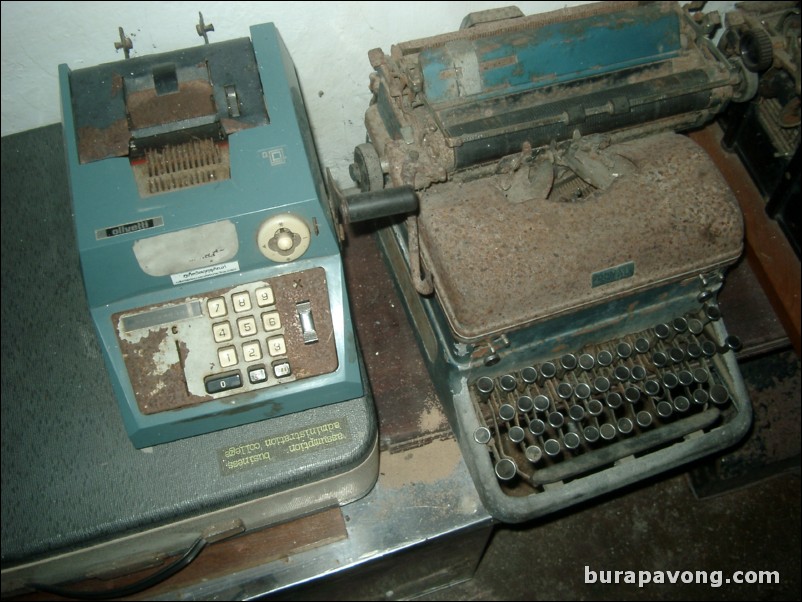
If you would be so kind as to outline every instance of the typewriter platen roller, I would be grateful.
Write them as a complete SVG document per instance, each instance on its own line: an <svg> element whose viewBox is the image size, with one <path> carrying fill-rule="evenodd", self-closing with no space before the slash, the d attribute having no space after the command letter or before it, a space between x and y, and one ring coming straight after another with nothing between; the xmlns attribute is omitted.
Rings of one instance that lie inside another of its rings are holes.
<svg viewBox="0 0 802 602"><path fill-rule="evenodd" d="M733 353L739 343L727 335L715 301L726 269L742 255L743 218L731 191L707 155L680 131L704 125L730 103L748 99L739 64L722 56L701 28L677 3L604 2L527 17L514 8L467 16L459 31L394 45L390 53L371 51L373 101L365 114L369 142L356 148L352 176L362 194L337 192L334 210L343 222L365 213L364 199L377 199L372 217L384 217L378 240L397 281L428 366L483 501L495 518L512 523L538 517L727 447L743 437L751 421L751 410ZM395 204L404 217L386 217Z"/></svg>

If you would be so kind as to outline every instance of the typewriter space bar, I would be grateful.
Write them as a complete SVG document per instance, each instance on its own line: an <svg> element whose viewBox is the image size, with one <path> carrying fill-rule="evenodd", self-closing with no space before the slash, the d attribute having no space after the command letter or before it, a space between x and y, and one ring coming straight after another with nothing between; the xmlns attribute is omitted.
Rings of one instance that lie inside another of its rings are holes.
<svg viewBox="0 0 802 602"><path fill-rule="evenodd" d="M721 413L717 408L712 408L702 413L690 416L681 421L663 426L656 430L642 434L635 438L617 443L548 467L534 472L529 481L534 485L545 485L566 479L575 475L584 473L604 465L609 464L636 453L642 452L665 443L685 436L713 424L719 417Z"/></svg>

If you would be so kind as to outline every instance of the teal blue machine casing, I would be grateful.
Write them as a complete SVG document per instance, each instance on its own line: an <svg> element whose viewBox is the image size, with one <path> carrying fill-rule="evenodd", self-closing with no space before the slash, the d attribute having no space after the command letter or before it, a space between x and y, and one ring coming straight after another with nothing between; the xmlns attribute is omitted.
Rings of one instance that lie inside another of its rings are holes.
<svg viewBox="0 0 802 602"><path fill-rule="evenodd" d="M361 397L366 394L349 308L338 239L333 232L315 147L293 63L273 23L252 27L252 37L77 70L59 66L65 143L79 253L87 298L129 436L136 447L148 446Z"/></svg>

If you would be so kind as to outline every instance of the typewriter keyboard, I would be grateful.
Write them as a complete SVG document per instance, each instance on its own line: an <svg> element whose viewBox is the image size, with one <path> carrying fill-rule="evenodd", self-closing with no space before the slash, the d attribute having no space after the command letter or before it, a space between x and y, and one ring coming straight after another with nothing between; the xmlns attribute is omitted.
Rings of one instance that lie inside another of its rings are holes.
<svg viewBox="0 0 802 602"><path fill-rule="evenodd" d="M644 454L726 422L736 409L727 386L714 365L715 355L739 348L740 344L734 336L718 343L707 324L720 318L717 306L711 305L699 314L684 316L614 340L587 346L577 352L494 376L481 376L470 385L471 397L480 425L473 434L475 444L487 447L498 479L507 488L538 490L556 482L574 479L606 467L626 457Z"/></svg>

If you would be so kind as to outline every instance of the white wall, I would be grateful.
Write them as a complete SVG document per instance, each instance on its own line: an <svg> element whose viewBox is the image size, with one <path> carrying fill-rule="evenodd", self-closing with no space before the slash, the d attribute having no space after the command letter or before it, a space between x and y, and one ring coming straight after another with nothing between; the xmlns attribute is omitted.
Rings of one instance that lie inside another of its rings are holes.
<svg viewBox="0 0 802 602"><path fill-rule="evenodd" d="M169 51L203 43L195 30L199 12L216 30L209 34L210 42L248 36L251 24L275 22L296 64L322 161L342 183L348 183L347 168L356 145L364 141L363 115L369 101L368 80L371 70L366 53L377 46L388 52L392 44L455 30L468 12L513 4L509 1L435 2L241 2L1 2L2 57L2 136L60 122L57 68L61 62L75 69L123 59L123 53L113 48L121 26L134 43L133 56ZM515 2L526 15L586 3L559 1Z"/></svg>

